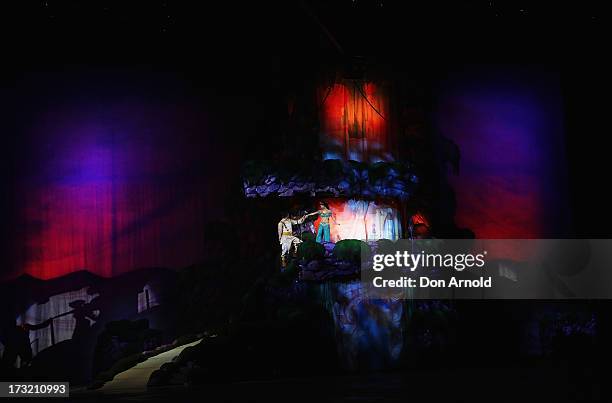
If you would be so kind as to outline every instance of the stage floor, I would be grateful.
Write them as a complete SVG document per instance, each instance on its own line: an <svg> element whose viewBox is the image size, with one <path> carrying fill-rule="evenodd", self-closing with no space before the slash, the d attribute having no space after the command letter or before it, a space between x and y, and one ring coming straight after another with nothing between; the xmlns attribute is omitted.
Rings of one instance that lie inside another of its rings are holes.
<svg viewBox="0 0 612 403"><path fill-rule="evenodd" d="M603 389L594 370L582 367L571 368L550 365L545 368L539 367L430 369L368 375L300 378L265 381L213 384L190 388L161 388L142 393L104 396L97 392L75 393L70 400L75 402L130 401L165 402L173 400L179 402L256 402L392 402L422 401L433 402L484 402L491 403L538 402L572 402L607 401L601 393Z"/></svg>

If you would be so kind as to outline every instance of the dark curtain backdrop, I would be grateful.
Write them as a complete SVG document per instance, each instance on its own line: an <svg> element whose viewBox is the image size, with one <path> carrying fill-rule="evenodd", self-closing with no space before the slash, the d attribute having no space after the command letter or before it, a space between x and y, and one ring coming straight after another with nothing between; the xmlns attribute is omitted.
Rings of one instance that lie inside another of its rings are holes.
<svg viewBox="0 0 612 403"><path fill-rule="evenodd" d="M54 73L30 79L29 85L17 96L22 108L18 137L14 145L16 151L11 224L12 257L9 270L3 270L3 279L24 273L46 279L85 269L102 276L111 276L141 267L182 267L203 259L203 228L209 220L222 220L226 212L224 206L240 164L240 140L231 145L224 127L235 125L219 111L232 104L211 92L206 96L192 96L189 92L190 84L166 75L156 75L134 84L130 76L117 83L106 75L88 75L79 81Z"/></svg>
<svg viewBox="0 0 612 403"><path fill-rule="evenodd" d="M469 66L463 70L450 73L438 86L433 122L439 134L451 139L458 145L461 155L459 174L448 175L456 196L456 210L455 219L458 225L472 229L477 238L555 238L567 236L571 222L567 181L568 171L566 156L563 101L558 71L547 71L545 67Z"/></svg>

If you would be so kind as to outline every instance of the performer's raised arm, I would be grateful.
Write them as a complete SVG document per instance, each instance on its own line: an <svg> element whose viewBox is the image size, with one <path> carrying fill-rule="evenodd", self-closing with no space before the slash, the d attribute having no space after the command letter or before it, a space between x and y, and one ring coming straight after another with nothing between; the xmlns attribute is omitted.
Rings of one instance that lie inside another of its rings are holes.
<svg viewBox="0 0 612 403"><path fill-rule="evenodd" d="M308 215L303 215L302 217L297 220L291 220L292 222L292 224L302 224L305 220Z"/></svg>

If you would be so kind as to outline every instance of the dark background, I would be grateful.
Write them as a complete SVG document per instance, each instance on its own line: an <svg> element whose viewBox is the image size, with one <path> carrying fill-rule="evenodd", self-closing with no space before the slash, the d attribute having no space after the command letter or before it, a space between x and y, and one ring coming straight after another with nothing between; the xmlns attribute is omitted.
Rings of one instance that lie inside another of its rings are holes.
<svg viewBox="0 0 612 403"><path fill-rule="evenodd" d="M571 213L571 234L580 237L609 237L611 220L607 210L611 200L606 186L610 151L607 145L609 74L605 40L608 36L608 15L599 1L574 2L458 1L397 2L383 1L293 2L225 2L193 4L167 1L48 1L24 1L3 7L2 140L1 184L2 237L5 257L11 259L16 243L18 200L15 196L24 161L34 157L23 128L57 92L76 87L81 94L87 89L97 97L112 97L130 87L155 97L172 96L178 76L188 96L213 95L216 101L211 103L211 125L218 129L217 139L203 138L201 142L221 142L232 153L232 167L255 149L278 148L279 122L268 118L286 107L284 96L287 88L299 89L301 83L324 65L343 65L356 55L394 71L404 71L409 78L431 83L468 64L538 65L559 73L563 98ZM51 73L54 79L42 85L31 77L37 72ZM235 107L243 108L243 119L233 119ZM229 183L236 174L235 169L224 170ZM157 79L168 71L173 78L165 82Z"/></svg>

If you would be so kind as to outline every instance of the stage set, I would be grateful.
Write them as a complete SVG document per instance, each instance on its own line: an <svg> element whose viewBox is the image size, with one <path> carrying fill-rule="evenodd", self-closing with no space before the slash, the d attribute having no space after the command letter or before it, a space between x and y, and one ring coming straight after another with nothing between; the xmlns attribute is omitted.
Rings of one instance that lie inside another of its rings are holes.
<svg viewBox="0 0 612 403"><path fill-rule="evenodd" d="M218 31L196 19L194 10L159 3L154 10L156 41L134 47L123 45L120 58L103 46L87 50L86 62L15 66L20 79L12 81L2 108L12 116L3 167L3 242L7 261L0 270L0 381L70 381L76 400L90 401L112 397L164 399L171 387L187 402L210 391L241 400L257 386L293 380L275 387L279 393L295 381L306 399L347 397L330 385L337 382L361 397L356 385L369 384L384 401L387 386L406 393L412 378L435 389L474 370L490 402L505 379L512 388L514 376L527 373L523 392L542 380L545 389L556 383L571 385L582 402L601 393L590 386L601 379L593 371L609 350L611 309L606 301L427 300L366 297L360 277L360 253L387 250L403 240L440 239L526 239L597 237L595 221L605 203L588 198L598 192L583 182L606 153L582 144L583 129L596 129L590 107L582 106L585 75L559 64L464 62L416 58L400 35L383 35L399 28L400 7L359 0L333 6L306 1L280 10L286 18L273 20L257 7L238 16L222 6L215 12L236 17L236 52L210 40ZM523 262L520 250L492 250L487 264L503 266ZM182 58L182 46L205 51L186 37L210 43L203 56ZM73 35L55 27L42 7L43 26L60 37ZM127 24L113 38L118 43L133 33ZM313 381L335 391L316 397ZM565 390L537 395L566 399ZM350 21L378 21L357 30ZM53 16L77 12L54 7ZM413 394L424 399L434 392L423 390ZM76 53L66 47L65 60Z"/></svg>

